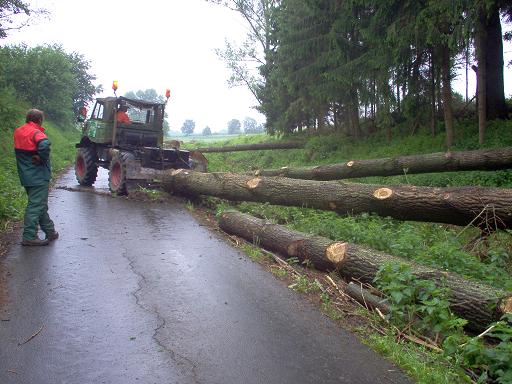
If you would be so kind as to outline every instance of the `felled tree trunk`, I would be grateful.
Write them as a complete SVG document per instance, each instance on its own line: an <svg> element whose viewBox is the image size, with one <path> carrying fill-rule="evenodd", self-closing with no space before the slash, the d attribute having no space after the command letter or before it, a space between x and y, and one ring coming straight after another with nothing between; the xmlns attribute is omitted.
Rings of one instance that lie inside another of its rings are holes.
<svg viewBox="0 0 512 384"><path fill-rule="evenodd" d="M471 224L482 227L512 227L512 190L496 188L472 187L444 188L422 187L398 185L394 186L303 180L275 177L253 177L244 175L225 173L200 173L187 170L177 170L169 173L163 180L163 186L166 191L187 195L207 195L235 201L267 202L272 204L313 208L334 211L342 215L368 212L372 212L382 216L388 216L403 220L435 222L462 225Z"/></svg>
<svg viewBox="0 0 512 384"><path fill-rule="evenodd" d="M252 173L258 176L279 176L297 179L322 180L334 180L374 176L391 176L396 175L454 171L485 170L495 170L512 168L512 146L507 148L452 152L443 152L427 154L365 160L352 160L345 163L307 167L284 167L280 169L266 170L258 170Z"/></svg>
<svg viewBox="0 0 512 384"><path fill-rule="evenodd" d="M308 260L316 269L329 271L336 270L344 277L348 279L355 279L364 283L372 283L380 267L387 263L401 263L409 265L414 275L421 279L433 280L440 286L444 286L450 289L450 306L453 312L468 320L468 327L477 330L483 329L492 322L499 319L503 314L512 312L512 296L489 286L471 281L454 274L432 268L428 268L366 247L339 241L335 241L322 237L305 234L249 215L234 211L229 211L222 214L219 224L224 231L241 237L270 250L278 252L287 258L295 257L304 262Z"/></svg>
<svg viewBox="0 0 512 384"><path fill-rule="evenodd" d="M304 148L304 142L294 141L289 142L271 142L265 143L247 144L243 144L230 146L216 147L212 147L198 148L195 150L204 153L209 153L232 152L239 151L262 150L287 149Z"/></svg>

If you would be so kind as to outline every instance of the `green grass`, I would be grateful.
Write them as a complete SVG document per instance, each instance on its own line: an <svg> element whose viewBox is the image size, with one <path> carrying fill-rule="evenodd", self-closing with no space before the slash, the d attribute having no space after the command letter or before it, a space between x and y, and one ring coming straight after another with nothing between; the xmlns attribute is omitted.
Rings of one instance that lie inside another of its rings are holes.
<svg viewBox="0 0 512 384"><path fill-rule="evenodd" d="M439 354L418 346L413 346L404 342L397 342L396 336L391 333L387 335L373 334L368 335L366 331L363 331L361 341L402 368L411 377L419 384L441 384L470 383L471 381L462 369L443 357Z"/></svg>
<svg viewBox="0 0 512 384"><path fill-rule="evenodd" d="M0 130L0 172L2 176L0 179L0 229L2 229L7 221L19 219L22 217L26 203L26 196L24 190L21 186L19 181L14 154L12 139L13 130ZM46 133L52 143L51 160L54 175L70 165L74 160L76 150L74 146L79 139L79 131L72 127L64 129L56 126L50 122L45 122Z"/></svg>

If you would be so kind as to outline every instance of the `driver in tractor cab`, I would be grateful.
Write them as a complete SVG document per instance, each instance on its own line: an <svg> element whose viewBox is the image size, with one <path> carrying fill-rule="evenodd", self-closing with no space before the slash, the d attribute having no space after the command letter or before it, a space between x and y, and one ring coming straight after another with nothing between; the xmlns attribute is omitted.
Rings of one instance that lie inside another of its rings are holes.
<svg viewBox="0 0 512 384"><path fill-rule="evenodd" d="M126 124L131 124L131 121L127 113L128 107L127 105L121 105L118 110L116 115L118 124L119 123Z"/></svg>

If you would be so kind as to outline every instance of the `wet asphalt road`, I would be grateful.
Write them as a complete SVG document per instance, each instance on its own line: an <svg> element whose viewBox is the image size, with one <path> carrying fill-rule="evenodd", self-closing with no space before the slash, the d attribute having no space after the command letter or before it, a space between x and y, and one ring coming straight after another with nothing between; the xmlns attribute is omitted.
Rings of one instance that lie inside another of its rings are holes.
<svg viewBox="0 0 512 384"><path fill-rule="evenodd" d="M93 194L54 189L50 195L50 212L62 237L47 247L22 247L16 244L0 264L7 284L8 300L0 308L0 383L56 384L61 383L244 383L410 383L400 371L361 344L352 334L340 329L308 303L231 246L224 240L198 224L180 203L168 205L143 203ZM58 184L76 186L71 172L62 178Z"/></svg>

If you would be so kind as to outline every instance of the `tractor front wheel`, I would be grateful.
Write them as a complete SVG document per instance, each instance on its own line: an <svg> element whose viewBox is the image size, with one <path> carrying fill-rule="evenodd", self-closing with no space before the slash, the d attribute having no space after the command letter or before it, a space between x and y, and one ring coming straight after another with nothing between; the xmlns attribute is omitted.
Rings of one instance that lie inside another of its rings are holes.
<svg viewBox="0 0 512 384"><path fill-rule="evenodd" d="M96 180L98 170L96 150L92 147L83 147L78 149L77 154L75 162L75 175L77 180L80 185L85 186L89 186L93 185Z"/></svg>
<svg viewBox="0 0 512 384"><path fill-rule="evenodd" d="M110 163L109 172L109 188L112 194L119 195L127 195L128 193L126 179L126 167L127 162L134 159L134 154L127 152L116 152L113 156Z"/></svg>

